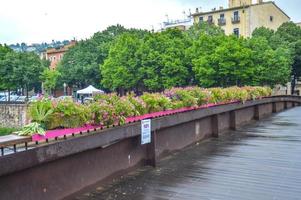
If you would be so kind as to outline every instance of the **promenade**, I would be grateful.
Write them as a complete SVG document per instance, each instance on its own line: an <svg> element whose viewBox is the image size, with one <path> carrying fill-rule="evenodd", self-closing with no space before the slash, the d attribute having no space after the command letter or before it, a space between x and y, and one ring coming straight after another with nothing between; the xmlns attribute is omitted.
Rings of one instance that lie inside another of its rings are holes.
<svg viewBox="0 0 301 200"><path fill-rule="evenodd" d="M245 200L264 199L269 200L296 199L300 199L301 191L301 108L298 107L272 116L242 128L236 131L232 131L218 138L213 138L190 147L180 152L175 153L168 157L160 161L157 168L146 167L129 174L119 179L108 185L96 185L73 198L83 200L99 200L104 199L108 200L112 199L125 200L165 200L169 199L178 200L198 200L202 199L209 200L229 200L236 199Z"/></svg>

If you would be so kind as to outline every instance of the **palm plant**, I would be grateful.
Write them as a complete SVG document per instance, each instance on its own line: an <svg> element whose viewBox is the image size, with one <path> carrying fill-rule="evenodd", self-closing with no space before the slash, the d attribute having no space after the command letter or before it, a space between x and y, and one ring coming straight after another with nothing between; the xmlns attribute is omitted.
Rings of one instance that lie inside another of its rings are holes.
<svg viewBox="0 0 301 200"><path fill-rule="evenodd" d="M29 114L32 120L32 121L42 124L40 125L45 125L45 124L50 116L53 112L51 101L46 99L44 100L38 101L31 104L29 108Z"/></svg>

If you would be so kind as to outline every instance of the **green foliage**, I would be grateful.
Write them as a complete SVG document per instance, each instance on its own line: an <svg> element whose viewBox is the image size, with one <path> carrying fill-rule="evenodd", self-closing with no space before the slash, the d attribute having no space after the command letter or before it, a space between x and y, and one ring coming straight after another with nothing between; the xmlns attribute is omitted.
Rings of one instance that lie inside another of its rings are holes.
<svg viewBox="0 0 301 200"><path fill-rule="evenodd" d="M98 66L103 65L104 61L108 56L111 46L115 39L120 35L126 32L131 33L135 33L138 35L143 35L145 31L133 29L127 29L120 25L110 26L104 31L95 33L90 39L79 41L74 47L70 48L64 56L62 61L58 67L59 72L61 73L61 77L59 79L59 85L66 83L71 86L76 86L82 88L88 85L92 85L99 86L101 79L101 72Z"/></svg>
<svg viewBox="0 0 301 200"><path fill-rule="evenodd" d="M42 127L39 123L35 122L28 124L23 127L22 130L17 132L18 135L21 136L31 136L35 134L44 135L45 135L46 132L45 131L44 127Z"/></svg>
<svg viewBox="0 0 301 200"><path fill-rule="evenodd" d="M14 52L10 50L5 45L4 47L0 46L0 86L4 89L11 89L24 88L28 91L36 87L41 82L39 77L43 71L46 67L44 61L40 60L39 56L33 53L25 52Z"/></svg>
<svg viewBox="0 0 301 200"><path fill-rule="evenodd" d="M28 112L30 119L31 117L31 121L36 122L42 125L42 126L46 126L46 124L49 120L49 118L53 113L54 112L52 103L49 99L45 98L38 101L34 102L32 102L29 106Z"/></svg>
<svg viewBox="0 0 301 200"><path fill-rule="evenodd" d="M293 22L287 22L283 24L277 29L276 34L278 35L286 41L290 43L291 43L295 42L301 38L301 28L298 26Z"/></svg>
<svg viewBox="0 0 301 200"><path fill-rule="evenodd" d="M0 136L3 136L11 134L14 132L18 131L18 129L16 128L4 127L0 127Z"/></svg>
<svg viewBox="0 0 301 200"><path fill-rule="evenodd" d="M88 121L89 117L89 110L83 105L74 102L70 100L61 100L63 101L58 101L54 106L53 110L53 114L50 116L50 120L48 121L47 126L49 129L53 129L59 127L69 128L73 128L82 126ZM51 122L55 122L56 123L51 123Z"/></svg>
<svg viewBox="0 0 301 200"><path fill-rule="evenodd" d="M291 52L292 62L292 68L291 73L292 77L291 81L292 85L292 93L294 93L295 85L296 81L301 75L301 58L300 60L301 51L300 46L301 42L301 28L292 22L288 22L283 24L278 28L278 29L275 35L279 38L281 38L282 44L283 42L282 48L287 49L285 48L289 48Z"/></svg>
<svg viewBox="0 0 301 200"><path fill-rule="evenodd" d="M92 115L92 123L95 124L99 124L105 126L107 126L120 123L125 120L123 116L117 114L115 109L114 106L108 104L97 102L93 102L89 107L90 111Z"/></svg>
<svg viewBox="0 0 301 200"><path fill-rule="evenodd" d="M257 28L253 31L252 36L253 37L263 37L267 40L268 40L273 37L274 33L275 33L274 30L263 27L259 27L261 28Z"/></svg>
<svg viewBox="0 0 301 200"><path fill-rule="evenodd" d="M36 122L40 124L48 130L53 129L60 127L69 128L78 127L83 125L89 121L89 111L87 107L83 105L74 102L70 100L55 101L51 101L51 100L47 98L43 98L39 100L30 104L28 111L30 117L32 122Z"/></svg>
<svg viewBox="0 0 301 200"><path fill-rule="evenodd" d="M144 101L142 100L140 99L142 98L137 97L132 93L130 94L129 95L125 97L132 105L134 107L135 115L142 115L147 113L146 105Z"/></svg>
<svg viewBox="0 0 301 200"><path fill-rule="evenodd" d="M149 113L156 112L169 109L170 107L171 109L171 104L170 99L165 96L165 95L158 93L144 93L141 97L141 99L145 102L147 111Z"/></svg>
<svg viewBox="0 0 301 200"><path fill-rule="evenodd" d="M94 102L82 105L69 100L57 101L51 101L45 98L31 104L28 110L31 118L35 125L26 126L21 134L29 134L36 133L38 128L54 129L57 128L70 128L83 126L85 124L90 124L107 126L120 124L124 124L128 117L143 115L143 114L187 107L195 107L210 103L224 103L238 101L244 102L248 100L252 100L272 95L271 94L271 89L266 87L245 87L215 88L205 89L198 87L188 87L184 88L172 88L164 91L164 93L145 93L141 96L136 96L132 93L126 96L120 97L114 93L110 94L103 94L95 96ZM32 131L33 127L35 127L34 131Z"/></svg>
<svg viewBox="0 0 301 200"><path fill-rule="evenodd" d="M185 51L189 44L186 40L185 35L180 31L176 29L171 29L161 33L157 33L145 39L138 52L138 58L141 63L140 67L140 71L142 74L142 78L141 82L143 82L144 86L149 91L159 91L168 88L187 85L191 77L189 74L189 68L187 68L187 61Z"/></svg>
<svg viewBox="0 0 301 200"><path fill-rule="evenodd" d="M139 73L137 69L137 59L135 58L135 54L139 47L141 40L135 33L125 33L118 37L110 49L108 60L107 58L104 63L101 67L101 72L103 78L101 82L105 88L122 93L126 90L133 90L138 83L139 77Z"/></svg>
<svg viewBox="0 0 301 200"><path fill-rule="evenodd" d="M60 77L60 72L56 70L52 70L47 68L47 69L44 70L41 76L42 77L40 77L43 82L43 85L47 93L48 94L52 94L52 90L54 90L56 86L58 78Z"/></svg>
<svg viewBox="0 0 301 200"><path fill-rule="evenodd" d="M188 36L193 39L197 39L202 35L207 34L205 35L216 36L220 36L225 34L223 29L220 27L213 24L208 24L207 22L203 22L201 23L195 23L192 27L191 26L187 32Z"/></svg>
<svg viewBox="0 0 301 200"><path fill-rule="evenodd" d="M252 79L254 75L254 71L252 59L252 53L251 49L247 48L245 44L247 42L243 39L232 36L212 36L202 35L193 45L190 50L192 57L193 70L195 74L196 82L200 85L206 87L212 87L219 86L226 87L236 85L241 86L251 84Z"/></svg>

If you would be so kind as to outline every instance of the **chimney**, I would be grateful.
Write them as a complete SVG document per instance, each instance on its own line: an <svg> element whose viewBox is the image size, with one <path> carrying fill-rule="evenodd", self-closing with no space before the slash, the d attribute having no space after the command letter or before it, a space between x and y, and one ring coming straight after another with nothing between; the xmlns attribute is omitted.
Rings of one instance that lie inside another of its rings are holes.
<svg viewBox="0 0 301 200"><path fill-rule="evenodd" d="M199 8L196 8L196 13L199 13Z"/></svg>

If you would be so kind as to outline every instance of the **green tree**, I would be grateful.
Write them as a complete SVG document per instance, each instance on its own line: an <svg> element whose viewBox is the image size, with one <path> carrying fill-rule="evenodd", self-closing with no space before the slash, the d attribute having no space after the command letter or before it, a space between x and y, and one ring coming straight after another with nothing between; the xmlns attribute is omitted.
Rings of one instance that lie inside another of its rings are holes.
<svg viewBox="0 0 301 200"><path fill-rule="evenodd" d="M57 81L60 75L60 72L56 70L52 70L48 68L46 68L41 75L40 78L43 82L43 86L47 93L51 95L53 91L56 87Z"/></svg>
<svg viewBox="0 0 301 200"><path fill-rule="evenodd" d="M41 83L40 76L44 70L47 66L42 65L45 63L39 58L39 56L34 53L30 52L23 52L21 53L16 53L17 55L17 65L14 65L13 74L14 72L14 79L18 87L22 87L26 91L26 95L28 95L28 91L35 88L38 84L40 87Z"/></svg>
<svg viewBox="0 0 301 200"><path fill-rule="evenodd" d="M43 62L39 57L39 56L33 53L23 52L16 52L10 51L1 59L0 66L0 72L2 87L9 90L18 88L23 90L23 94L25 90L27 94L29 90L35 88L40 87L40 81L39 77L40 75L46 67Z"/></svg>
<svg viewBox="0 0 301 200"><path fill-rule="evenodd" d="M291 81L292 89L292 93L294 93L295 89L295 84L297 80L301 75L300 49L301 32L301 28L294 23L292 22L288 22L283 24L278 28L278 29L276 33L277 36L286 42L286 46L288 46L291 50L291 54L293 58L292 72L291 73L292 77Z"/></svg>
<svg viewBox="0 0 301 200"><path fill-rule="evenodd" d="M251 57L252 59L252 51L244 45L245 40L234 36L226 36L222 37L214 37L210 40L218 40L219 42L209 53L205 52L203 56L196 58L193 62L197 80L199 80L200 85L209 86L221 86L223 87L236 85L240 86L250 84L251 81L254 75L253 63ZM207 76L208 78L203 78Z"/></svg>
<svg viewBox="0 0 301 200"><path fill-rule="evenodd" d="M98 66L103 64L109 53L110 47L115 38L125 32L144 32L139 30L133 29L126 29L120 25L115 26L109 26L105 31L95 33L91 38L86 40L80 41L65 54L62 61L58 66L58 70L61 74L59 80L59 85L66 83L69 85L74 85L80 88L90 85L94 85L99 86L101 79L101 73Z"/></svg>
<svg viewBox="0 0 301 200"><path fill-rule="evenodd" d="M13 75L11 74L13 73L9 74L9 67L8 69L6 65L5 67L5 61L7 54L12 52L12 48L11 50L8 46L4 45L1 45L0 43L0 88L1 90L10 88L9 84L8 84L7 80L9 80L9 75Z"/></svg>
<svg viewBox="0 0 301 200"><path fill-rule="evenodd" d="M253 31L252 36L253 37L263 37L267 40L268 40L273 37L273 36L275 33L275 31L271 29L264 27L259 27L261 28L257 28Z"/></svg>
<svg viewBox="0 0 301 200"><path fill-rule="evenodd" d="M186 86L191 78L187 62L188 62L185 53L185 51L189 45L188 40L187 42L186 37L182 31L175 29L169 29L169 30L159 33L152 34L145 38L143 43L137 53L138 58L139 62L139 69L141 73L143 78L142 80L143 84L148 91L159 91L168 88L178 86Z"/></svg>
<svg viewBox="0 0 301 200"><path fill-rule="evenodd" d="M137 65L136 53L142 41L136 34L132 33L125 33L118 37L110 49L108 58L106 59L104 63L100 68L102 76L103 77L101 82L104 87L112 91L116 91L120 94L123 95L126 91L130 90L134 90L137 84L140 77L139 71Z"/></svg>
<svg viewBox="0 0 301 200"><path fill-rule="evenodd" d="M218 36L225 35L224 30L220 27L213 24L208 24L207 22L203 22L201 23L196 23L186 31L186 34L193 40L197 39L201 36L200 35L206 34L212 36Z"/></svg>

